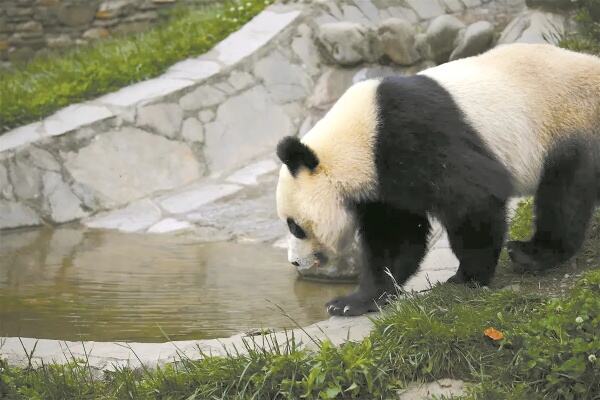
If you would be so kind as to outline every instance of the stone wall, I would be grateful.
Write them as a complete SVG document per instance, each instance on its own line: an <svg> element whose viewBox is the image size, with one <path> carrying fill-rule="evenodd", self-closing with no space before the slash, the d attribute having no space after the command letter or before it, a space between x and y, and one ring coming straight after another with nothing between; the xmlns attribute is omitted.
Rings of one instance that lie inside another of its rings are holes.
<svg viewBox="0 0 600 400"><path fill-rule="evenodd" d="M7 62L27 60L37 54L87 43L88 41L125 33L142 32L165 17L168 10L177 5L188 5L195 6L217 2L216 0L2 0L0 11L0 61Z"/></svg>
<svg viewBox="0 0 600 400"><path fill-rule="evenodd" d="M549 34L561 30L561 17L545 12L525 9L524 0L408 0L401 2L387 0L322 0L317 2L277 4L268 8L205 55L175 64L162 76L127 87L89 102L70 106L43 120L0 135L0 229L70 221L152 199L164 193L196 182L221 177L259 157L272 153L281 136L305 133L354 81L393 74L410 74L449 58L482 51L496 41L545 41ZM470 43L468 37L484 39Z"/></svg>

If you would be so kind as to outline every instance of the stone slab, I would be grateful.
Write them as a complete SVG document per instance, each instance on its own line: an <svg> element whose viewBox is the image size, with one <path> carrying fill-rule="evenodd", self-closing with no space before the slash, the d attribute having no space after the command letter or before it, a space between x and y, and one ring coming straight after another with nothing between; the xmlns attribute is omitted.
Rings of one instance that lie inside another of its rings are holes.
<svg viewBox="0 0 600 400"><path fill-rule="evenodd" d="M230 337L219 339L179 341L158 343L92 342L68 342L56 340L11 337L1 338L3 356L11 365L28 366L28 354L36 345L32 360L34 365L39 366L42 362L47 363L54 362L62 364L69 362L73 357L77 359L88 359L92 369L113 370L121 366L138 367L142 365L153 367L178 360L182 357L193 359L202 359L206 354L214 356L225 356L230 352L243 354L247 353L246 343L252 348L269 350L269 342L260 336L247 336L242 333ZM370 333L373 325L370 315L356 317L336 317L302 328L279 332L272 334L279 343L284 344L293 336L300 348L315 349L318 342L327 339L335 345L339 345L348 341L359 341Z"/></svg>
<svg viewBox="0 0 600 400"><path fill-rule="evenodd" d="M93 217L83 221L84 225L91 228L106 229L114 229L126 232L135 232L144 230L158 222L162 215L160 210L154 202L148 199L132 203L125 208L113 211L101 213Z"/></svg>
<svg viewBox="0 0 600 400"><path fill-rule="evenodd" d="M3 229L37 225L41 223L41 220L34 210L23 204L10 201L0 201L0 229Z"/></svg>
<svg viewBox="0 0 600 400"><path fill-rule="evenodd" d="M34 142L42 137L43 137L43 126L41 122L35 122L9 131L1 135L0 136L0 153L9 150Z"/></svg>
<svg viewBox="0 0 600 400"><path fill-rule="evenodd" d="M221 69L220 65L215 62L196 58L182 61L175 64L168 69L166 73L162 76L166 78L192 80L197 81L206 79L218 73Z"/></svg>
<svg viewBox="0 0 600 400"><path fill-rule="evenodd" d="M278 165L274 160L269 159L267 160L263 160L249 165L238 170L226 178L226 181L232 183L246 185L256 185L258 182L258 178L264 175L277 169Z"/></svg>
<svg viewBox="0 0 600 400"><path fill-rule="evenodd" d="M199 179L204 167L199 163L190 147L184 143L172 141L160 136L150 134L139 129L127 127L119 130L111 131L96 136L89 145L74 152L64 154L65 166L75 181L85 185L96 192L105 206L112 207L145 197L158 191L176 189Z"/></svg>
<svg viewBox="0 0 600 400"><path fill-rule="evenodd" d="M161 208L172 214L177 214L186 213L235 193L242 189L241 186L230 184L198 184L160 198L159 197L158 202Z"/></svg>
<svg viewBox="0 0 600 400"><path fill-rule="evenodd" d="M47 199L50 212L50 216L53 222L59 223L63 223L82 218L89 214L81 208L81 200L76 196L68 185L63 181L62 176L58 173L49 171L44 174L43 179L43 190L44 198Z"/></svg>
<svg viewBox="0 0 600 400"><path fill-rule="evenodd" d="M149 228L147 232L150 233L169 233L174 232L191 229L193 225L186 221L182 221L172 218L167 218L162 220Z"/></svg>
<svg viewBox="0 0 600 400"><path fill-rule="evenodd" d="M43 124L45 132L41 137L61 135L84 125L88 125L108 118L114 115L107 107L84 103L82 104L74 104L62 109L44 120Z"/></svg>
<svg viewBox="0 0 600 400"><path fill-rule="evenodd" d="M225 40L221 41L214 49L201 58L210 59L215 58L221 63L227 66L232 65L240 61L268 43L276 35L295 20L300 15L300 11L287 6L279 5L275 5L268 8L259 14L237 31L228 36Z"/></svg>
<svg viewBox="0 0 600 400"><path fill-rule="evenodd" d="M293 124L283 108L272 101L266 89L262 86L257 86L243 92L237 96L230 98L219 106L215 120L205 126L205 153L211 173L226 171L242 166L258 154L264 154L274 149L278 141L284 136L293 134Z"/></svg>
<svg viewBox="0 0 600 400"><path fill-rule="evenodd" d="M195 83L190 80L176 79L160 77L153 79L147 80L121 89L113 93L107 94L95 100L99 103L107 105L123 107L128 107L143 101L148 101L157 97L167 95L186 87L193 85Z"/></svg>

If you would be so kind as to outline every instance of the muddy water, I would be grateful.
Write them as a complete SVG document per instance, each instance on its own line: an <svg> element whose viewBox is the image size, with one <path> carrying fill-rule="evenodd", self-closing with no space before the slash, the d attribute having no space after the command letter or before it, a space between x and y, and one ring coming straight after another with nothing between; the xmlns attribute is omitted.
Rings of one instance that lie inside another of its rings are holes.
<svg viewBox="0 0 600 400"><path fill-rule="evenodd" d="M166 341L163 331L172 340L223 337L253 328L281 328L295 326L290 317L303 326L327 318L323 304L332 297L347 292L352 286L309 282L297 279L295 270L286 262L285 251L264 245L222 243L200 244L192 237L140 235L101 231L87 231L76 228L62 228L0 233L0 336L16 336L76 340L112 341L117 340L142 341ZM289 316L284 315L277 306L281 307Z"/></svg>

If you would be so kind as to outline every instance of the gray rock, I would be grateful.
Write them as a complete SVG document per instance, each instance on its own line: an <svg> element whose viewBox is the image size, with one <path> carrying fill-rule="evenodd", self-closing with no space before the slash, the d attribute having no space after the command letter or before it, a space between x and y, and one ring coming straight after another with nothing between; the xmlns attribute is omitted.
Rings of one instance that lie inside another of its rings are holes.
<svg viewBox="0 0 600 400"><path fill-rule="evenodd" d="M445 5L448 12L452 13L456 13L461 12L464 10L464 6L462 2L459 0L444 0Z"/></svg>
<svg viewBox="0 0 600 400"><path fill-rule="evenodd" d="M425 33L418 33L415 37L415 47L420 56L421 59L432 60L433 58L430 44L429 44L427 36Z"/></svg>
<svg viewBox="0 0 600 400"><path fill-rule="evenodd" d="M450 60L458 59L476 55L488 50L492 44L494 33L494 27L489 21L479 21L468 26L464 33L461 37L456 48L454 50L450 56Z"/></svg>
<svg viewBox="0 0 600 400"><path fill-rule="evenodd" d="M455 42L461 30L465 28L465 24L456 18L450 15L443 15L434 19L429 26L426 32L427 37L427 41L430 47L432 56L434 61L439 64L448 61L450 55L455 47Z"/></svg>
<svg viewBox="0 0 600 400"><path fill-rule="evenodd" d="M39 33L43 31L43 27L42 24L36 21L29 21L24 23L18 24L15 28L15 30L21 32L26 32Z"/></svg>
<svg viewBox="0 0 600 400"><path fill-rule="evenodd" d="M465 5L467 8L471 8L476 7L481 5L481 0L462 0L462 1Z"/></svg>
<svg viewBox="0 0 600 400"><path fill-rule="evenodd" d="M379 11L377 7L369 0L354 0L353 2L368 19L372 22L376 23L379 19Z"/></svg>
<svg viewBox="0 0 600 400"><path fill-rule="evenodd" d="M357 71L356 69L327 68L316 83L312 96L309 98L308 102L309 106L325 110L329 108L353 83L353 77Z"/></svg>
<svg viewBox="0 0 600 400"><path fill-rule="evenodd" d="M365 27L359 24L350 22L338 22L321 25L319 29L318 41L322 47L327 58L343 66L350 66L355 65L372 58L369 44L368 31Z"/></svg>
<svg viewBox="0 0 600 400"><path fill-rule="evenodd" d="M100 5L98 9L98 14L104 19L114 18L124 13L128 9L132 7L132 2L125 0L104 0Z"/></svg>
<svg viewBox="0 0 600 400"><path fill-rule="evenodd" d="M43 194L48 203L51 218L53 222L62 223L82 218L88 214L81 209L81 201L75 195L67 184L63 180L61 175L55 172L46 172L43 177Z"/></svg>
<svg viewBox="0 0 600 400"><path fill-rule="evenodd" d="M71 27L83 26L89 24L94 18L98 5L95 1L86 2L68 3L63 3L59 9L57 15L59 20L64 24Z"/></svg>
<svg viewBox="0 0 600 400"><path fill-rule="evenodd" d="M227 95L228 96L232 95L236 90L229 82L225 81L220 81L222 82L215 83L214 86L216 89L221 91Z"/></svg>
<svg viewBox="0 0 600 400"><path fill-rule="evenodd" d="M211 110L203 110L198 113L198 118L199 118L201 122L206 123L211 121L214 120L215 116L215 113Z"/></svg>
<svg viewBox="0 0 600 400"><path fill-rule="evenodd" d="M11 200L14 198L13 193L13 189L8 177L8 171L4 165L0 164L0 197Z"/></svg>
<svg viewBox="0 0 600 400"><path fill-rule="evenodd" d="M41 224L41 220L34 210L27 206L20 203L9 201L0 201L0 229L23 227L28 226L33 226Z"/></svg>
<svg viewBox="0 0 600 400"><path fill-rule="evenodd" d="M159 134L169 138L175 138L180 130L183 117L183 111L176 103L169 103L167 104L155 104L142 107L138 110L137 125L143 127L149 127Z"/></svg>
<svg viewBox="0 0 600 400"><path fill-rule="evenodd" d="M401 65L411 65L418 61L420 57L415 47L415 31L412 25L403 19L395 18L391 18L382 22L378 29L378 35L382 48L383 53L389 57L395 63Z"/></svg>
<svg viewBox="0 0 600 400"><path fill-rule="evenodd" d="M182 136L186 141L202 143L204 140L204 128L202 124L195 118L188 118L183 122L182 132Z"/></svg>
<svg viewBox="0 0 600 400"><path fill-rule="evenodd" d="M193 110L212 106L219 104L225 100L225 94L222 92L210 86L202 85L193 91L182 97L179 103L183 110Z"/></svg>
<svg viewBox="0 0 600 400"><path fill-rule="evenodd" d="M301 61L303 66L310 75L314 75L319 72L320 60L318 50L312 37L312 32L309 26L305 24L301 24L297 29L298 35L292 40L292 49Z"/></svg>
<svg viewBox="0 0 600 400"><path fill-rule="evenodd" d="M311 86L311 79L301 67L291 64L288 58L278 51L274 51L264 58L258 61L255 65L254 72L257 77L263 80L266 88L274 100L279 103L286 103L291 101L303 99L308 95Z"/></svg>
<svg viewBox="0 0 600 400"><path fill-rule="evenodd" d="M441 379L433 382L420 384L418 383L411 384L405 389L399 391L399 400L431 400L439 398L452 398L465 395L466 391L464 382L459 380L449 379Z"/></svg>
<svg viewBox="0 0 600 400"><path fill-rule="evenodd" d="M65 34L61 34L54 36L48 35L46 38L46 42L48 47L51 48L65 48L69 47L73 45L73 41L69 35Z"/></svg>
<svg viewBox="0 0 600 400"><path fill-rule="evenodd" d="M242 90L252 85L254 81L252 75L246 72L242 71L233 71L229 76L228 81L231 86L237 90Z"/></svg>
<svg viewBox="0 0 600 400"><path fill-rule="evenodd" d="M342 6L342 11L343 15L342 20L344 21L358 23L364 25L369 25L372 23L360 10L360 9L352 5L344 4Z"/></svg>
<svg viewBox="0 0 600 400"><path fill-rule="evenodd" d="M106 38L110 36L110 33L108 29L101 27L94 27L96 28L91 28L85 31L82 35L83 38L93 40L102 39Z"/></svg>
<svg viewBox="0 0 600 400"><path fill-rule="evenodd" d="M52 171L60 171L61 166L54 156L47 151L43 149L37 147L31 146L28 151L30 159L35 166L41 169Z"/></svg>
<svg viewBox="0 0 600 400"><path fill-rule="evenodd" d="M12 182L15 195L20 199L27 200L39 198L41 191L41 174L39 169L35 168L30 161L24 156L20 154L16 156L14 160L9 165L9 171L10 181Z"/></svg>
<svg viewBox="0 0 600 400"><path fill-rule="evenodd" d="M273 102L264 87L257 86L225 101L218 109L216 119L205 126L205 154L212 172L220 171L240 166L262 152L269 152L273 150L280 138L293 133L293 125L282 108Z"/></svg>
<svg viewBox="0 0 600 400"><path fill-rule="evenodd" d="M406 2L418 15L422 19L430 19L444 14L444 9L438 0L406 0Z"/></svg>
<svg viewBox="0 0 600 400"><path fill-rule="evenodd" d="M168 140L162 137L150 134L138 129L128 127L97 135L90 144L76 152L71 152L64 155L65 167L76 182L87 186L101 197L101 199L108 207L122 204L148 195L157 191L177 188L200 178L203 167L196 159L193 152L188 145Z"/></svg>
<svg viewBox="0 0 600 400"><path fill-rule="evenodd" d="M565 17L561 15L537 10L526 10L514 18L503 31L497 44L503 44L516 42L527 43L545 43L558 44L565 31Z"/></svg>

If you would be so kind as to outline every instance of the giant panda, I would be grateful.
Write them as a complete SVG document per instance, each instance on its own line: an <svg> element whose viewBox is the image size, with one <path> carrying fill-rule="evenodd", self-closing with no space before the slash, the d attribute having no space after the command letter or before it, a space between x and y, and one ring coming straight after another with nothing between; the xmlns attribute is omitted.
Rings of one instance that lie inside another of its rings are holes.
<svg viewBox="0 0 600 400"><path fill-rule="evenodd" d="M288 259L294 265L319 265L342 253L358 231L364 260L358 287L354 293L331 300L326 306L331 315L358 315L375 310L386 295L394 292L394 281L401 285L417 270L426 250L430 224L428 216L436 217L447 230L451 247L460 262L458 270L449 282L486 286L492 278L507 230L506 214L507 200L514 196L535 195L535 232L530 241L507 243L511 260L522 268L530 270L552 267L570 258L580 248L599 193L600 173L600 58L541 44L512 44L497 47L483 54L432 67L412 76L398 76L359 82L350 87L319 122L303 138L285 137L277 145L277 155L283 163L276 190L277 213L289 228Z"/></svg>

